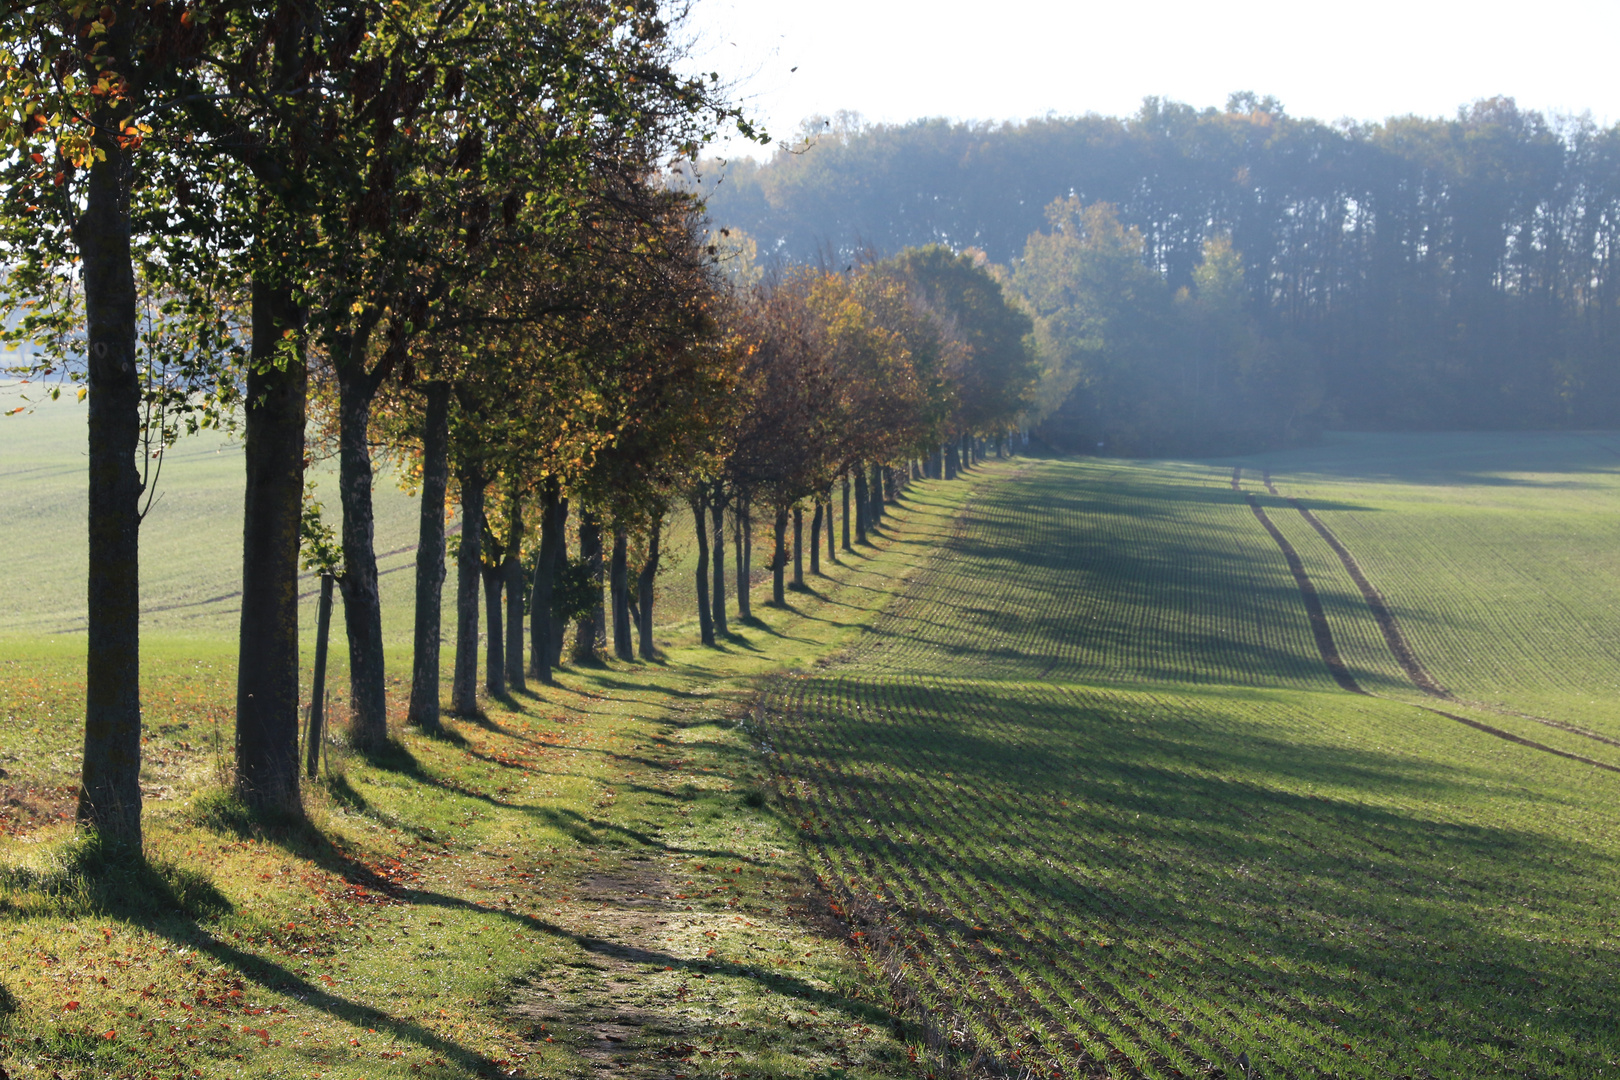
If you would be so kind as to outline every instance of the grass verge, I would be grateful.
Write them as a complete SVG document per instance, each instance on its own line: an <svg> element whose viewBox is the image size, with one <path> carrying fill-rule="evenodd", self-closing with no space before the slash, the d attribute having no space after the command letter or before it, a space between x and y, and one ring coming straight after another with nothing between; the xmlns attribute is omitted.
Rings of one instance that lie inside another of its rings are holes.
<svg viewBox="0 0 1620 1080"><path fill-rule="evenodd" d="M910 1073L914 1037L842 937L773 800L767 754L748 718L758 680L809 667L857 638L948 529L972 482L915 488L878 539L779 609L755 604L760 616L706 650L679 624L663 660L562 671L557 686L488 703L483 716L451 720L440 738L400 729L387 751L365 757L331 745L322 777L307 790L308 823L273 827L252 821L226 794L232 661L225 644L149 640L145 658L147 846L141 854L87 848L65 820L77 766L79 661L74 647L7 639L0 667L7 722L0 737L1 779L29 809L9 817L0 857L0 1061L16 1077L347 1077L593 1076L604 1065L630 1076L890 1076Z"/></svg>

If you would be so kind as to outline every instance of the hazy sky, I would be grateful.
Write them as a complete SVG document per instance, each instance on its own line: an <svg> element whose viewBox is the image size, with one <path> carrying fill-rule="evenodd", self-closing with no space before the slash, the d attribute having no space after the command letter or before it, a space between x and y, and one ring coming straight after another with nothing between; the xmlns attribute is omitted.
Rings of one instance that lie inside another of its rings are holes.
<svg viewBox="0 0 1620 1080"><path fill-rule="evenodd" d="M966 119L1020 119L1047 114L1131 113L1148 94L1198 105L1220 105L1235 89L1275 95L1296 117L1378 119L1395 114L1451 115L1461 103L1496 94L1513 95L1523 107L1593 114L1601 123L1620 118L1620 75L1613 54L1620 37L1620 3L1615 0L1548 0L1511 4L1486 0L1362 0L1354 5L1260 0L1239 4L1161 0L1156 3L996 0L956 5L908 0L696 0L690 27L699 37L693 65L736 81L740 96L779 141L793 134L805 116L848 109L874 120L902 121L930 115Z"/></svg>

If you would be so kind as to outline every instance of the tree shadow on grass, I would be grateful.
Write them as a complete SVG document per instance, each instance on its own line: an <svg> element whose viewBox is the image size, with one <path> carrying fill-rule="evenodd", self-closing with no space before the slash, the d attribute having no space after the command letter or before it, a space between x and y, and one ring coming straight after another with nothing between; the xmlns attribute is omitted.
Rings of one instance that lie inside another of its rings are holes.
<svg viewBox="0 0 1620 1080"><path fill-rule="evenodd" d="M1549 946L1548 930L1498 923L1503 899L1525 895L1532 866L1542 876L1541 901L1580 921L1613 876L1616 860L1604 846L1573 837L1555 838L1510 816L1485 819L1469 806L1519 783L1514 766L1422 757L1295 734L1296 696L1254 694L1211 708L1145 694L948 685L843 672L839 678L783 683L769 728L811 790L840 792L804 803L815 819L802 838L831 862L870 872L846 897L892 929L980 941L985 965L1030 947L1103 983L1115 965L1071 936L1073 926L1089 926L1123 941L1198 942L1213 955L1277 957L1282 964L1243 968L1243 1001L1357 1000L1335 1022L1370 1041L1391 1043L1381 1026L1400 1016L1421 1030L1432 993L1467 995L1466 1007L1443 1021L1467 1045L1535 1029L1557 1030L1565 1046L1592 1042L1591 1018L1620 998L1620 986L1601 952ZM1380 709L1387 732L1422 741L1396 708ZM1062 914L1048 931L1007 912L1005 896L1015 910ZM1269 697L1271 718L1259 723L1250 710ZM1526 807L1545 814L1545 795ZM951 812L930 812L944 795Z"/></svg>
<svg viewBox="0 0 1620 1080"><path fill-rule="evenodd" d="M357 903L369 902L368 893L391 904L459 911L509 922L525 930L572 943L589 952L610 956L657 971L674 970L705 974L723 973L752 979L771 992L789 994L808 1002L840 1008L872 1021L895 1022L897 1018L871 1004L820 987L808 981L758 965L686 958L575 931L534 915L514 910L511 902L479 902L397 882L349 854L312 826L287 826L262 828L259 837L336 875L358 890L347 897ZM308 1005L354 1026L373 1028L440 1054L475 1070L489 1070L496 1064L484 1055L437 1035L418 1024L375 1007L354 1002L317 985L277 963L224 942L193 921L154 920L142 924L154 932L197 949L267 990L293 996ZM586 847L600 846L606 829L626 836L645 848L666 853L767 867L774 863L732 851L709 848L671 848L654 836L565 810L543 807L534 810L549 823Z"/></svg>

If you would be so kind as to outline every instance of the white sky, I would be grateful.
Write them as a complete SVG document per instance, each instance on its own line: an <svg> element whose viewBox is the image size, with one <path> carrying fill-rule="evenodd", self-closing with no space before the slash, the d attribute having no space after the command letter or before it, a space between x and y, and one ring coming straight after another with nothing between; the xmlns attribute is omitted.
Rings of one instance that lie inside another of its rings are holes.
<svg viewBox="0 0 1620 1080"><path fill-rule="evenodd" d="M903 121L925 116L991 120L1096 112L1113 115L1133 113L1147 94L1218 107L1236 89L1277 96L1293 116L1377 120L1395 114L1452 115L1460 104L1497 93L1515 97L1523 108L1592 113L1601 124L1620 117L1620 0L1541 0L1511 4L1493 0L1371 0L1334 4L1271 0L1225 3L1164 0L1154 3L1100 3L1005 0L946 3L915 0L695 0L688 28L698 36L693 66L734 81L741 99L779 141L792 136L805 116L853 109L872 121Z"/></svg>

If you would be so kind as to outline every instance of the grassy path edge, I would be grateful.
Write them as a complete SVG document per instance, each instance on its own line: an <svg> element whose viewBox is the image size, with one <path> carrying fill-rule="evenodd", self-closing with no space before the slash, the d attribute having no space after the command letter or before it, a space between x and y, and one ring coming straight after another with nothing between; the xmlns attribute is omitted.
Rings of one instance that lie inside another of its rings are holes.
<svg viewBox="0 0 1620 1080"><path fill-rule="evenodd" d="M148 856L175 879L195 882L218 899L214 910L185 912L152 897L110 897L58 872L71 842L66 822L0 843L0 1068L61 1078L262 1076L373 1080L379 1077L590 1076L607 1064L628 1076L779 1077L915 1075L908 1033L820 896L795 833L765 797L771 767L747 721L763 687L855 644L951 527L975 488L1005 469L994 463L955 482L914 485L867 546L801 594L705 650L690 622L667 627L664 659L565 671L545 693L489 702L484 717L451 721L442 740L400 729L395 748L373 760L335 750L330 773L308 795L312 828L279 833L236 820L217 792L218 754L165 712L207 698L221 746L231 742L216 699L231 683L225 662L175 664L144 676L151 758L177 794L150 805ZM71 724L52 692L0 744L9 768L40 740L72 747ZM0 672L32 687L71 686L74 658L44 649Z"/></svg>

